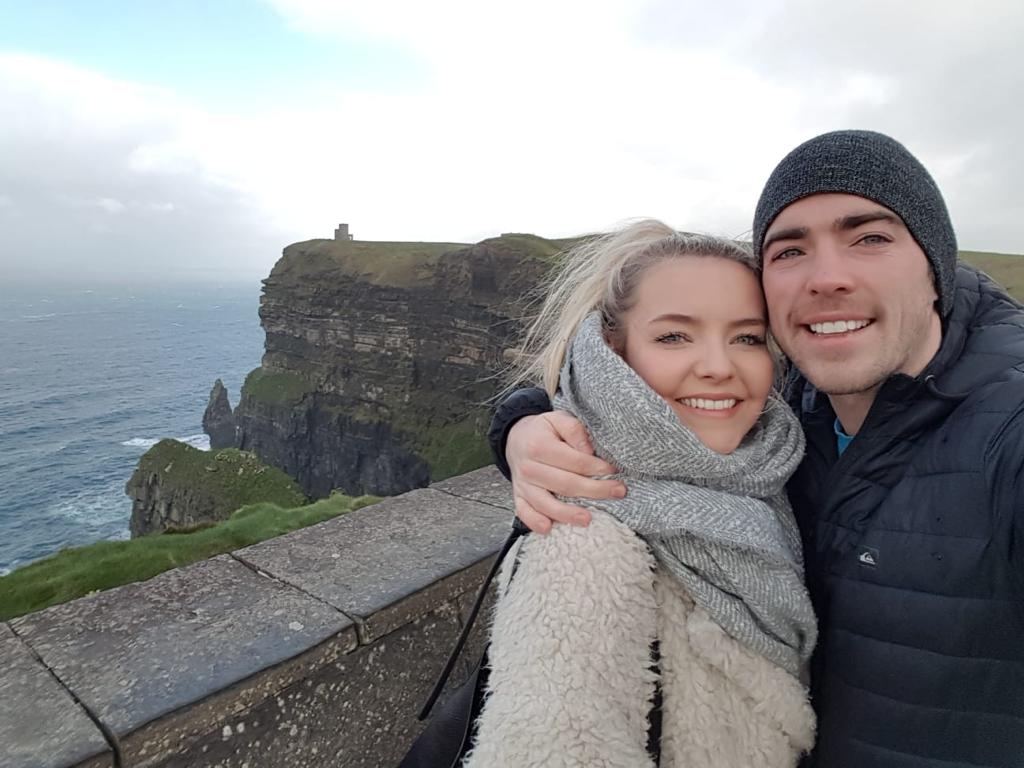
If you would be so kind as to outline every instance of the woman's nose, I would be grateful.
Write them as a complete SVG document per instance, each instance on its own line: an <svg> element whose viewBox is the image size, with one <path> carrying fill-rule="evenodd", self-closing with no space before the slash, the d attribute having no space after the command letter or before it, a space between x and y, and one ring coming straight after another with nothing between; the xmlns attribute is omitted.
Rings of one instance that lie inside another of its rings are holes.
<svg viewBox="0 0 1024 768"><path fill-rule="evenodd" d="M716 380L730 377L733 369L732 362L724 345L717 343L711 343L703 346L700 351L700 355L695 366L695 371L699 376Z"/></svg>

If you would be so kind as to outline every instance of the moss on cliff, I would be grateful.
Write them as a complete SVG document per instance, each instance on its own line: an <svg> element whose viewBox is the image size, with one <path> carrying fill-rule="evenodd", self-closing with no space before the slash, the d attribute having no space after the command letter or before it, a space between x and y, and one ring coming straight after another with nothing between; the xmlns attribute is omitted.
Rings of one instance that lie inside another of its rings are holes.
<svg viewBox="0 0 1024 768"><path fill-rule="evenodd" d="M492 462L490 451L485 435L486 426L481 415L471 415L463 420L438 426L423 428L412 434L413 451L424 458L430 469L430 480L434 482L473 470Z"/></svg>
<svg viewBox="0 0 1024 768"><path fill-rule="evenodd" d="M313 383L301 375L291 372L268 372L261 368L257 368L249 373L243 385L242 394L251 396L262 402L290 405L298 403L306 394L315 390Z"/></svg>
<svg viewBox="0 0 1024 768"><path fill-rule="evenodd" d="M242 507L223 523L191 532L169 533L147 536L129 541L101 542L84 547L65 549L57 554L18 569L0 579L0 620L5 620L84 596L89 593L151 578L167 570L238 549L304 527L318 523L376 502L377 498L372 496L352 497L335 494L329 498L312 504L289 508L265 502Z"/></svg>
<svg viewBox="0 0 1024 768"><path fill-rule="evenodd" d="M198 492L209 498L215 510L222 511L224 516L246 504L269 502L288 508L305 504L307 499L293 479L280 470L266 465L251 453L231 448L208 452L175 440L165 439L153 446L140 458L137 472L158 474L162 493L170 497L182 490L194 494Z"/></svg>

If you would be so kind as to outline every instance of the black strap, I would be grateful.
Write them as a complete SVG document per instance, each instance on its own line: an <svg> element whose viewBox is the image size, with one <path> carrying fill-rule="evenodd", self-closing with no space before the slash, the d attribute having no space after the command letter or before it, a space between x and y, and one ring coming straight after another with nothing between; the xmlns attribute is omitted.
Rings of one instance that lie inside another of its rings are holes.
<svg viewBox="0 0 1024 768"><path fill-rule="evenodd" d="M477 616L487 595L488 589L499 569L502 562L516 541L529 530L518 518L514 521L512 531L504 543L480 589L473 606L455 646L448 659L431 693L418 716L419 721L425 720L442 692L449 677L468 638Z"/></svg>
<svg viewBox="0 0 1024 768"><path fill-rule="evenodd" d="M663 695L661 683L661 667L660 644L658 640L654 640L651 646L651 669L658 674L651 708L648 713L648 732L647 751L656 766L660 766L660 746L662 731L662 719Z"/></svg>

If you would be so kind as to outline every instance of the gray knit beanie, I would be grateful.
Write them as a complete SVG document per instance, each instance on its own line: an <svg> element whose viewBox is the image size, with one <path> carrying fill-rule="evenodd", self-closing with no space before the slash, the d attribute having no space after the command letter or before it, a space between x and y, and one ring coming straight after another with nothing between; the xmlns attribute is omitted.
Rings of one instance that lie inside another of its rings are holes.
<svg viewBox="0 0 1024 768"><path fill-rule="evenodd" d="M804 143L788 154L777 166L767 181L756 208L753 229L753 243L758 260L767 229L783 209L797 200L818 193L845 193L867 198L895 212L902 220L927 257L934 272L941 316L945 317L952 307L957 254L957 244L947 209L937 185L924 167L906 148L890 137L871 131L846 130L823 134Z"/></svg>

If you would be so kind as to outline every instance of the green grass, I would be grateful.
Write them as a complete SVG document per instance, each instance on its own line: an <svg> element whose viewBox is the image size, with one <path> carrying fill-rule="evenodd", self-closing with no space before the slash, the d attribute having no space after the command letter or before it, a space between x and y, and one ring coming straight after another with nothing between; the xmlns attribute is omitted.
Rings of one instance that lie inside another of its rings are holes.
<svg viewBox="0 0 1024 768"><path fill-rule="evenodd" d="M443 254L472 247L472 244L419 242L343 241L319 239L296 243L287 247L271 274L271 279L304 280L338 280L348 276L373 285L403 288L432 284L436 276L436 268ZM494 250L518 254L525 260L534 259L552 262L555 256L580 238L551 240L531 234L508 233L480 242Z"/></svg>
<svg viewBox="0 0 1024 768"><path fill-rule="evenodd" d="M969 251L961 251L959 255L962 260L982 270L1003 286L1017 300L1024 302L1024 256L1019 255Z"/></svg>
<svg viewBox="0 0 1024 768"><path fill-rule="evenodd" d="M307 393L314 391L315 387L309 380L295 373L270 373L261 368L256 368L247 375L242 391L243 395L251 395L260 401L274 404L291 405L297 404Z"/></svg>
<svg viewBox="0 0 1024 768"><path fill-rule="evenodd" d="M484 432L486 425L475 415L459 421L439 427L426 428L416 436L413 450L427 461L430 469L430 479L434 482L468 472L490 463L492 459L489 447Z"/></svg>
<svg viewBox="0 0 1024 768"><path fill-rule="evenodd" d="M335 281L345 274L374 285L408 288L431 280L438 260L442 254L469 246L455 243L397 242L313 240L289 245L272 272L271 278L287 276L292 279L324 275Z"/></svg>
<svg viewBox="0 0 1024 768"><path fill-rule="evenodd" d="M315 524L376 502L378 498L370 496L352 497L336 494L327 499L296 508L286 508L270 503L258 503L243 507L222 523L190 532L169 533L147 536L128 541L102 542L83 547L65 549L55 555L20 568L0 579L0 620L5 620L84 596L92 592L149 579L167 570L238 549L304 527Z"/></svg>
<svg viewBox="0 0 1024 768"><path fill-rule="evenodd" d="M504 233L499 237L486 240L481 244L487 244L499 250L505 249L511 251L520 253L527 258L541 259L546 262L550 262L560 253L566 249L563 242L550 240L539 236L523 233Z"/></svg>

